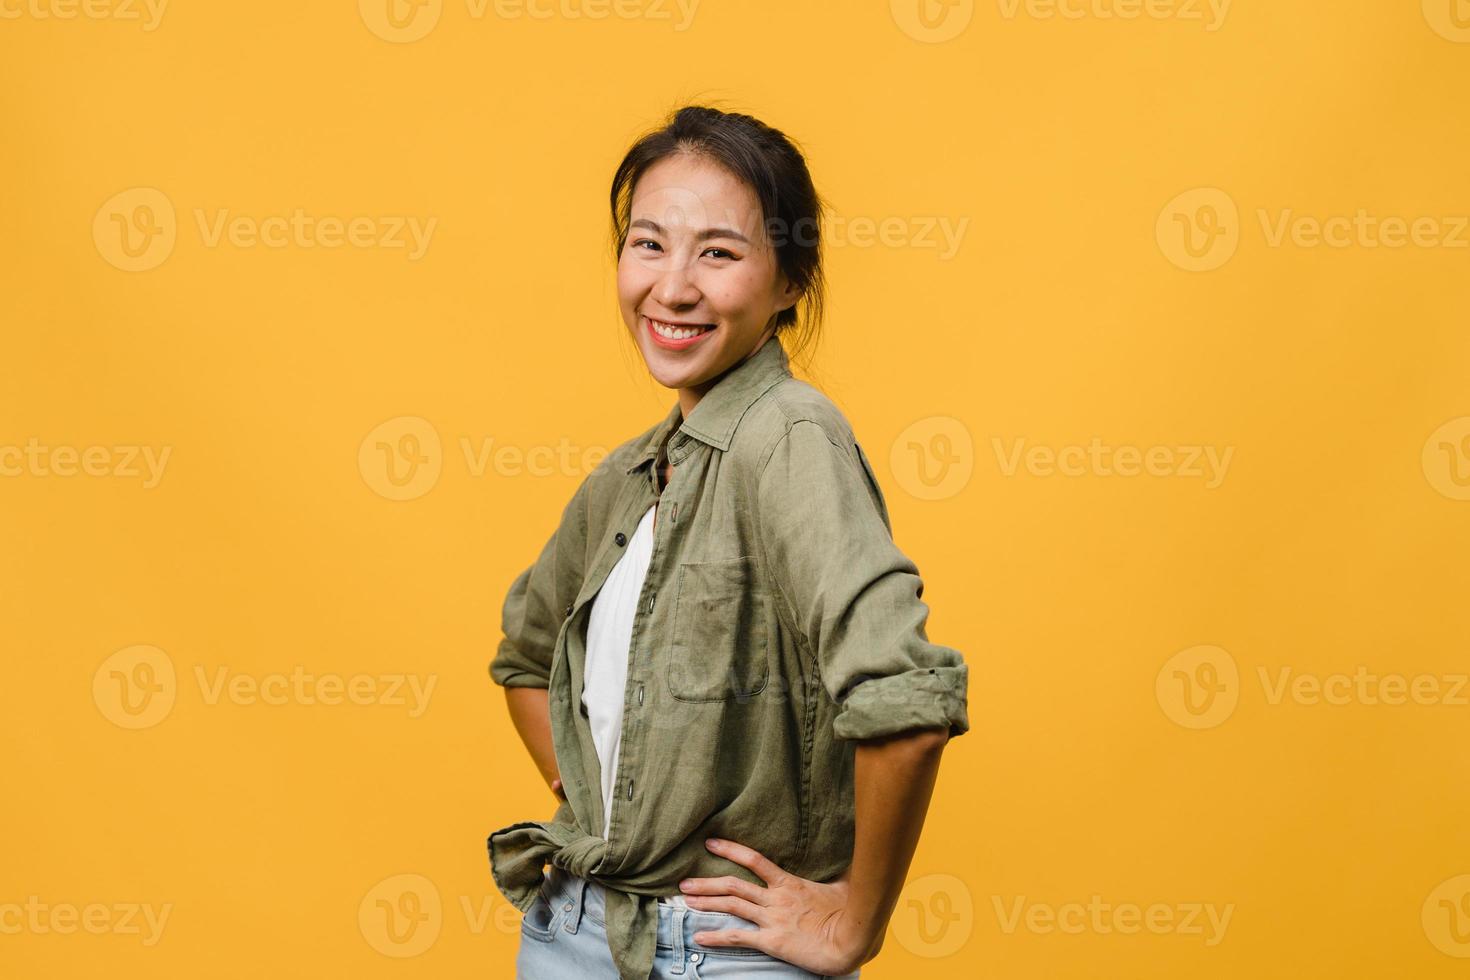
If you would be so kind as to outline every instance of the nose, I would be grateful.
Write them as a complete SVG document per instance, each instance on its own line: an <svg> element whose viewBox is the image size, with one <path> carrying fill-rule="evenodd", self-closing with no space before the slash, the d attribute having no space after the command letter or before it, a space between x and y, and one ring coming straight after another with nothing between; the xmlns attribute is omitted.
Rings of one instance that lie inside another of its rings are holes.
<svg viewBox="0 0 1470 980"><path fill-rule="evenodd" d="M686 262L676 260L668 263L661 272L651 292L653 297L662 307L672 310L694 306L700 301L701 294Z"/></svg>

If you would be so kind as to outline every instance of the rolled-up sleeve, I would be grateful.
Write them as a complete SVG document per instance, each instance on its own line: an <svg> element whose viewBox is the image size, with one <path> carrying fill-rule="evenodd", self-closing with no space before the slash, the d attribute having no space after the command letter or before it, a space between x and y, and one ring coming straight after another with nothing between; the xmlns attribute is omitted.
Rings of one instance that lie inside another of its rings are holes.
<svg viewBox="0 0 1470 980"><path fill-rule="evenodd" d="M543 547L535 562L519 573L510 586L502 604L501 621L502 637L489 667L490 676L496 684L506 687L548 687L552 657L557 636L566 617L566 607L573 602L580 587L586 548L586 498L590 475L580 486L564 509L558 526Z"/></svg>
<svg viewBox="0 0 1470 980"><path fill-rule="evenodd" d="M790 423L762 464L758 479L759 534L768 571L818 665L823 685L839 707L833 723L835 738L856 740L876 738L915 729L947 728L950 738L967 732L967 667L960 652L928 641L925 628L929 607L921 600L924 585L913 562L894 544L885 502L866 458L855 442L845 447L832 442L821 423L804 418Z"/></svg>

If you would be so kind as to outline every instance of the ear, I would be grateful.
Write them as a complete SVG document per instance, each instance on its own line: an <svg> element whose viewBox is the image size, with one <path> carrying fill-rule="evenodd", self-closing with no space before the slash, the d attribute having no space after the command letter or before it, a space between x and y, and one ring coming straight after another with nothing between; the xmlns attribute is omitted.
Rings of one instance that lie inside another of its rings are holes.
<svg viewBox="0 0 1470 980"><path fill-rule="evenodd" d="M802 291L783 276L782 280L783 286L779 293L780 306L778 312L788 309L794 305L802 296Z"/></svg>

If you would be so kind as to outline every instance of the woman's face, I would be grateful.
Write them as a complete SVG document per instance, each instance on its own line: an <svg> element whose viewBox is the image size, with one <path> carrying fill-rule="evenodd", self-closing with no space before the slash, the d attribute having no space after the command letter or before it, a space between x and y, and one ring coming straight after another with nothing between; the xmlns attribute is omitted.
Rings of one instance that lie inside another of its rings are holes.
<svg viewBox="0 0 1470 980"><path fill-rule="evenodd" d="M781 272L765 231L762 210L753 190L718 165L695 155L677 154L659 161L644 172L633 189L628 237L620 254L617 279L621 313L653 377L667 388L690 389L696 399L722 374L755 351L774 331L776 314L794 304L800 295Z"/></svg>

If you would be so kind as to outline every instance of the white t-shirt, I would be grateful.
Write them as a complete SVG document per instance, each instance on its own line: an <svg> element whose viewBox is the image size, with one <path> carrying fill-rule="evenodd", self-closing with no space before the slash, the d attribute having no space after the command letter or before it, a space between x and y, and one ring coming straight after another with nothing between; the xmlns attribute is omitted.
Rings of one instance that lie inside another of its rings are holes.
<svg viewBox="0 0 1470 980"><path fill-rule="evenodd" d="M654 504L647 511L593 600L588 622L582 703L585 708L601 769L601 787L605 816L602 836L607 839L617 769L632 631L638 601L644 582L653 547Z"/></svg>

